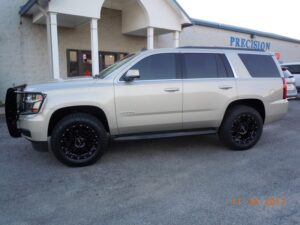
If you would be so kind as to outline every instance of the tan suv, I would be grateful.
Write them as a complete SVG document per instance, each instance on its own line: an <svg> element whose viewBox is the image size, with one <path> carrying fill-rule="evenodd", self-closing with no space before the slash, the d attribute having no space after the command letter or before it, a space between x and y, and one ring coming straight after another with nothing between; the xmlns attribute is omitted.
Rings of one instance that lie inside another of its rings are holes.
<svg viewBox="0 0 300 225"><path fill-rule="evenodd" d="M11 136L16 137L22 136L31 141L36 149L46 150L49 142L52 151L59 161L70 166L84 166L96 162L103 154L110 140L118 141L123 140L133 140L149 138L159 138L217 133L226 146L234 150L247 150L256 144L260 138L263 130L263 124L275 121L283 117L288 111L287 91L280 66L274 56L269 53L238 49L185 47L174 49L161 49L145 51L132 55L104 70L97 77L55 82L37 85L23 86L8 89L6 99L6 111L7 123Z"/></svg>

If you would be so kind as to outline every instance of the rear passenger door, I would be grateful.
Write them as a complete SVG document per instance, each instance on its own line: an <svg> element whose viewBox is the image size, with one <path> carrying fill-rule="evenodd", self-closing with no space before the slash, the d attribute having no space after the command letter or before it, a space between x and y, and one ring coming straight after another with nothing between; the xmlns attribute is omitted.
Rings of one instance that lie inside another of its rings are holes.
<svg viewBox="0 0 300 225"><path fill-rule="evenodd" d="M183 79L183 129L208 128L213 128L219 126L223 116L225 107L227 106L229 101L237 96L236 81L231 67L225 54L203 53L182 53Z"/></svg>

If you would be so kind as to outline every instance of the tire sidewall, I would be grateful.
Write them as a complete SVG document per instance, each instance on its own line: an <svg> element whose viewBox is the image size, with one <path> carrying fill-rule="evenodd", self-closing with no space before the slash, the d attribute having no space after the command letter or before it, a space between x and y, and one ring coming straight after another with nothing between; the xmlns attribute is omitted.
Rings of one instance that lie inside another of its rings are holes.
<svg viewBox="0 0 300 225"><path fill-rule="evenodd" d="M246 106L236 106L231 109L227 113L219 131L219 135L221 140L223 141L225 145L234 150L240 151L249 149L256 145L258 141L259 141L263 131L263 121L261 115L254 109L250 107ZM255 118L258 127L257 134L255 140L250 143L247 145L242 145L235 142L233 140L231 133L231 129L235 119L242 114L249 114Z"/></svg>
<svg viewBox="0 0 300 225"><path fill-rule="evenodd" d="M90 165L98 161L105 151L108 141L108 136L106 131L101 122L96 118L88 114L82 113L70 114L72 115L67 116L60 121L58 123L55 127L52 133L50 141L51 143L51 148L54 155L59 161L66 165L73 167L81 167ZM71 126L76 123L80 123L85 124L94 129L97 134L99 138L99 143L95 153L90 158L83 160L73 160L67 157L61 149L60 140L61 137L65 131L67 129Z"/></svg>

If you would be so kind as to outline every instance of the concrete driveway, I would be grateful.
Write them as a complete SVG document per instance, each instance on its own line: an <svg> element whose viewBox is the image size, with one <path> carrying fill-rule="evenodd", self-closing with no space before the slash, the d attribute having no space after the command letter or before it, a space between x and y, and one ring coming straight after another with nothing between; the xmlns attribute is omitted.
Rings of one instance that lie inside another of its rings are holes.
<svg viewBox="0 0 300 225"><path fill-rule="evenodd" d="M84 168L68 168L56 161L51 154L33 151L29 142L22 139L13 139L8 136L3 117L0 121L0 225L40 225L44 224L63 225L115 224L124 225L157 225L226 224L230 225L261 224L279 225L300 224L300 101L291 101L289 113L285 119L277 123L266 126L261 140L258 145L251 150L243 152L234 152L223 147L216 136L188 137L162 140L116 143L111 144L109 152L95 165Z"/></svg>

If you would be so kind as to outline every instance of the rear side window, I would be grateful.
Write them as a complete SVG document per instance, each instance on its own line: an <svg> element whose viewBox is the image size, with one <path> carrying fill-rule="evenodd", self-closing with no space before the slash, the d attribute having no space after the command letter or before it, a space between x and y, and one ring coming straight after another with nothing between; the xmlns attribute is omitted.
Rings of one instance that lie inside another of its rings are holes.
<svg viewBox="0 0 300 225"><path fill-rule="evenodd" d="M185 69L185 78L189 79L206 78L214 78L233 77L233 73L228 61L225 55L224 54L202 53L186 53L184 54L183 54Z"/></svg>
<svg viewBox="0 0 300 225"><path fill-rule="evenodd" d="M167 53L163 54L158 54L149 56L143 59L131 68L131 69L135 69L139 70L140 75L140 79L138 80L149 80L170 79L176 79L176 55L171 53Z"/></svg>
<svg viewBox="0 0 300 225"><path fill-rule="evenodd" d="M289 71L293 74L300 74L300 65L288 65L283 67L287 67Z"/></svg>
<svg viewBox="0 0 300 225"><path fill-rule="evenodd" d="M280 73L272 57L273 56L265 55L245 54L239 54L239 56L243 62L251 76L254 77L260 78L264 78L281 77Z"/></svg>

